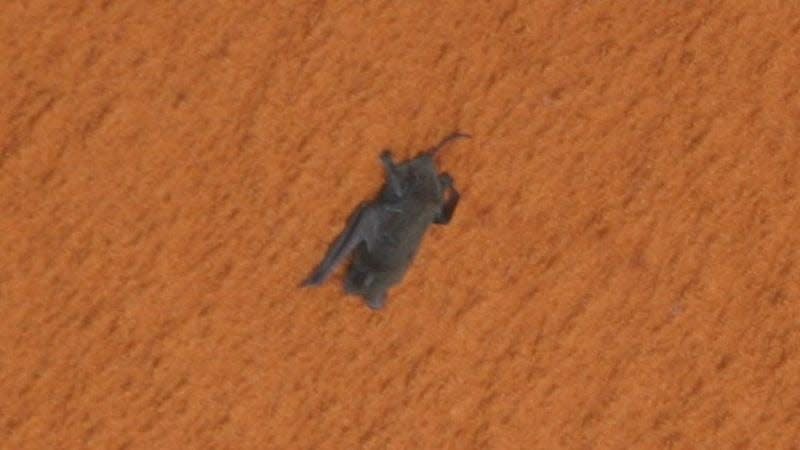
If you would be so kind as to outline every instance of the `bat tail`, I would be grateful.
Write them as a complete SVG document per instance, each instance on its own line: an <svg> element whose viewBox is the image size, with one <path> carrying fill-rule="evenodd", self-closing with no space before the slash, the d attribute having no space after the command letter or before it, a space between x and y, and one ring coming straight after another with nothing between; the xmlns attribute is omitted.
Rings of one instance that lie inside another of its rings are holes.
<svg viewBox="0 0 800 450"><path fill-rule="evenodd" d="M459 132L455 132L444 138L441 142L429 150L430 156L436 157L441 150L449 144L458 140L471 138L472 136L468 134Z"/></svg>

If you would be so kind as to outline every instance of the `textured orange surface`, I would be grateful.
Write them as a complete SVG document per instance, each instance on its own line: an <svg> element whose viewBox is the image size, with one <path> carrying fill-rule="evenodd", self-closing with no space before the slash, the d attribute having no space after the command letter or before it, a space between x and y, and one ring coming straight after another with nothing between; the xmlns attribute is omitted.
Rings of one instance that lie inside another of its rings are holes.
<svg viewBox="0 0 800 450"><path fill-rule="evenodd" d="M800 12L794 2L750 1L367 2L53 1L2 1L0 11L0 168L0 448L7 449L694 449L800 449L800 276L798 230L800 226ZM401 158L412 156L457 128L476 136L443 153L440 166L454 175L464 197L451 225L432 229L404 283L391 292L387 308L376 314L342 291L338 277L316 291L297 289L358 202L373 196L383 177L377 154L388 146Z"/></svg>

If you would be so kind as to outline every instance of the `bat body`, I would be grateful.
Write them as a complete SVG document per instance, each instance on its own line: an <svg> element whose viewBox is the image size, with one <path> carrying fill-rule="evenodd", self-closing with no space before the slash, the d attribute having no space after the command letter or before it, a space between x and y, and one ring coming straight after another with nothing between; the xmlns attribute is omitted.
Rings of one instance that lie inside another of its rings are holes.
<svg viewBox="0 0 800 450"><path fill-rule="evenodd" d="M352 263L347 272L344 284L347 293L361 296L372 310L384 307L388 289L402 280L414 258L428 228L433 224L448 224L459 201L459 194L450 175L438 172L434 159L439 150L452 141L470 136L460 133L453 133L437 145L415 158L396 165L387 149L379 156L386 172L386 181L379 195L375 200L361 205L351 217L344 231L330 247L323 260L309 277L303 282L304 286L321 285L342 262L352 255Z"/></svg>

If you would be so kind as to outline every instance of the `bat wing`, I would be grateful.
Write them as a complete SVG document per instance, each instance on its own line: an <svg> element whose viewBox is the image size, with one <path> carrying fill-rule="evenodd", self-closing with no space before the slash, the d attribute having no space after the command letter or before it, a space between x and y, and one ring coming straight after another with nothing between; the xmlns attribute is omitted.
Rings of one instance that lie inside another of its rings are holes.
<svg viewBox="0 0 800 450"><path fill-rule="evenodd" d="M372 247L378 235L381 223L381 217L379 209L375 205L367 204L359 207L349 220L345 229L328 250L324 258L308 278L303 282L301 286L316 286L322 284L331 274L352 252L361 242L366 242L368 247Z"/></svg>
<svg viewBox="0 0 800 450"><path fill-rule="evenodd" d="M440 212L434 220L434 223L444 225L449 223L452 217L460 199L460 193L456 189L452 177L446 173L440 176L440 178L442 185L450 194L448 200L443 203Z"/></svg>

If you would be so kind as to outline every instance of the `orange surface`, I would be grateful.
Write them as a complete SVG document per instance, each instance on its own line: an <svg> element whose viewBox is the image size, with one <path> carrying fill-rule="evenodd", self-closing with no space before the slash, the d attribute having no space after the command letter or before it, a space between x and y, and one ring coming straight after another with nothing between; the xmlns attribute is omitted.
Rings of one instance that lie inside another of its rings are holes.
<svg viewBox="0 0 800 450"><path fill-rule="evenodd" d="M0 158L0 448L7 449L469 449L800 449L800 274L798 240L800 225L800 12L792 2L750 1L368 2L240 2L36 1L3 1L0 16ZM401 159L413 155L457 128L476 136L443 153L440 166L453 174L464 197L451 225L432 229L404 283L391 292L387 308L376 314L343 292L337 278L318 290L297 289L358 202L372 196L382 180L378 152L388 145Z"/></svg>

